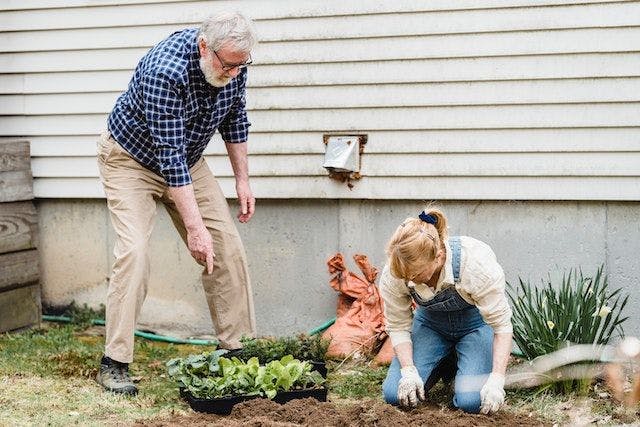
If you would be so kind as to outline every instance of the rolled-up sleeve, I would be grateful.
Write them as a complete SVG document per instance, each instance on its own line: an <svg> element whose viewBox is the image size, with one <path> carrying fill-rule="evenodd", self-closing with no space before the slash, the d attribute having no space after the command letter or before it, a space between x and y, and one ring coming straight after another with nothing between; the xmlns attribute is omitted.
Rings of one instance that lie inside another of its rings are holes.
<svg viewBox="0 0 640 427"><path fill-rule="evenodd" d="M489 259L483 260L483 267L484 273L482 279L470 286L467 291L477 307L485 322L491 326L495 333L511 333L513 329L511 321L512 311L505 290L505 276L502 268L495 260L495 255L493 260Z"/></svg>
<svg viewBox="0 0 640 427"><path fill-rule="evenodd" d="M380 291L384 304L384 312L386 323L386 330L394 347L403 342L411 342L411 331L413 316L411 305L411 297L403 280L393 277L388 266L385 266L380 280Z"/></svg>
<svg viewBox="0 0 640 427"><path fill-rule="evenodd" d="M184 102L180 93L180 86L174 82L167 76L159 74L157 75L147 75L143 77L143 98L145 106L144 112L153 143L155 154L160 164L160 171L167 184L172 187L178 187L190 184L192 182L186 158Z"/></svg>
<svg viewBox="0 0 640 427"><path fill-rule="evenodd" d="M247 75L246 68L238 78L238 94L230 110L220 125L219 130L221 136L224 141L228 143L242 143L248 141L249 128L251 124L248 119L246 108L246 85Z"/></svg>

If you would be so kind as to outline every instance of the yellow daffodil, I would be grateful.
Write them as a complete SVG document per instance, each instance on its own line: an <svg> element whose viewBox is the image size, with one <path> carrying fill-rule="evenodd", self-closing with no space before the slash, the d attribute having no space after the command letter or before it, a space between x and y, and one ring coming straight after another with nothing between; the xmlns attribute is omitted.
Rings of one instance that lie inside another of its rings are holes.
<svg viewBox="0 0 640 427"><path fill-rule="evenodd" d="M547 320L547 325L550 330L553 330L554 326L555 328L555 323L553 321Z"/></svg>

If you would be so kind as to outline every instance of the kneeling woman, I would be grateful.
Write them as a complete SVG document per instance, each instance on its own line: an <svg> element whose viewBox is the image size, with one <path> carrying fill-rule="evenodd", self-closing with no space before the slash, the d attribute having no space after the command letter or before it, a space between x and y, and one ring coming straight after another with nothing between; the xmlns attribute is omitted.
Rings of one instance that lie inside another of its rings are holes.
<svg viewBox="0 0 640 427"><path fill-rule="evenodd" d="M425 398L425 392L433 385L436 372L447 356L454 352L457 357L457 366L453 404L468 413L491 413L497 411L504 402L504 383L506 367L512 346L511 310L505 292L505 280L503 271L490 247L482 242L467 236L447 237L447 220L439 209L428 209L415 218L408 218L397 228L386 249L388 260L381 277L380 289L384 304L387 328L396 356L393 360L383 387L384 398L389 403L412 407ZM412 299L417 304L416 311L412 312Z"/></svg>

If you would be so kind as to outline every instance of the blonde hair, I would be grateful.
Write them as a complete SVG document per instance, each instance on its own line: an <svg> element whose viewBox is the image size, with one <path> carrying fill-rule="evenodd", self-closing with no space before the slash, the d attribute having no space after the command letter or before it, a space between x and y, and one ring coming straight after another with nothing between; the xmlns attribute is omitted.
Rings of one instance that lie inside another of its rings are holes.
<svg viewBox="0 0 640 427"><path fill-rule="evenodd" d="M434 260L444 244L443 242L447 239L447 220L444 214L439 208L427 207L421 215L430 215L429 221L434 220L435 224L427 222L419 217L412 217L405 219L401 225L397 228L388 243L386 249L389 267L394 277L410 280L421 272L430 263Z"/></svg>

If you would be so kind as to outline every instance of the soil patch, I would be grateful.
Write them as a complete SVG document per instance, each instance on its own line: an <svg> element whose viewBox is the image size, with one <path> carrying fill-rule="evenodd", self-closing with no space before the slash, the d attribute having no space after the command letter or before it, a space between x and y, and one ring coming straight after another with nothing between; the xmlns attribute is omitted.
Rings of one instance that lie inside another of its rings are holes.
<svg viewBox="0 0 640 427"><path fill-rule="evenodd" d="M441 408L434 405L426 404L418 408L407 411L401 410L391 405L379 401L369 400L347 403L320 402L314 399L309 398L290 401L283 406L268 399L256 399L238 404L229 416L221 416L212 414L194 413L183 415L177 415L161 420L140 421L137 426L169 427L186 425L193 426L218 426L222 427L249 426L276 426L280 427L301 426L333 426L337 427L348 426L375 426L406 427L410 425L445 425L449 427L488 426L542 426L546 424L540 420L526 415L502 411L491 416L467 414L461 411Z"/></svg>

